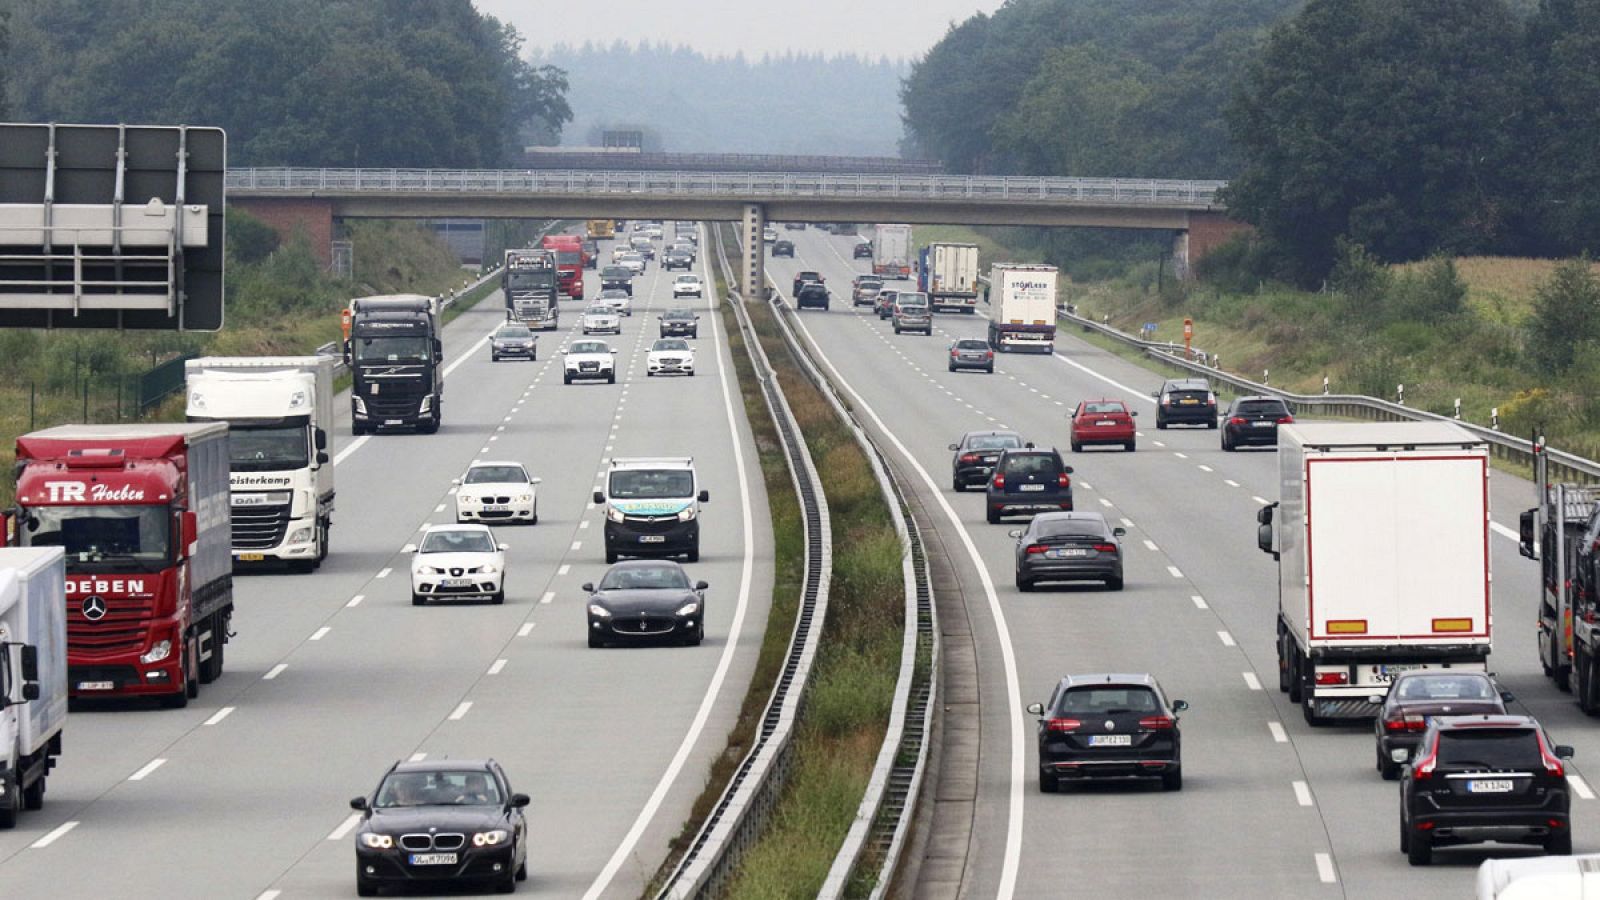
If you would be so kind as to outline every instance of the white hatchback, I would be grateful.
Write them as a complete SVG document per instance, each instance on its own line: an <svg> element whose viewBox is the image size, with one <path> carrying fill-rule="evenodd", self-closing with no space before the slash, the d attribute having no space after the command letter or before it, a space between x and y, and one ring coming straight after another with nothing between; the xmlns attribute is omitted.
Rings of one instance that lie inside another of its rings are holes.
<svg viewBox="0 0 1600 900"><path fill-rule="evenodd" d="M493 604L504 602L505 545L497 543L490 527L480 524L432 526L419 539L411 564L411 583L412 605L420 606L435 598L475 597L486 598Z"/></svg>
<svg viewBox="0 0 1600 900"><path fill-rule="evenodd" d="M514 461L480 461L473 463L461 478L456 479L456 519L458 523L473 521L488 521L538 523L536 484L542 483L540 478L530 476L524 466Z"/></svg>

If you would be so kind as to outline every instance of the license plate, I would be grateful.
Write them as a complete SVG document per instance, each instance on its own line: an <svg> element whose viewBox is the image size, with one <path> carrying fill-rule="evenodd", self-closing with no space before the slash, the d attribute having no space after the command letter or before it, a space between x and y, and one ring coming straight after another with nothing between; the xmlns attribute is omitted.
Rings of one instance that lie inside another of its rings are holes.
<svg viewBox="0 0 1600 900"><path fill-rule="evenodd" d="M454 853L432 853L428 854L410 854L409 859L410 864L414 866L437 865L455 865L458 860L458 855Z"/></svg>
<svg viewBox="0 0 1600 900"><path fill-rule="evenodd" d="M1504 779L1494 780L1471 780L1467 782L1467 789L1469 793L1510 793L1513 789L1513 781Z"/></svg>
<svg viewBox="0 0 1600 900"><path fill-rule="evenodd" d="M1020 486L1020 490L1026 492L1041 492L1045 489L1045 485L1041 484L1025 484Z"/></svg>
<svg viewBox="0 0 1600 900"><path fill-rule="evenodd" d="M239 553L234 556L238 561L247 562L259 562L264 560L264 554L258 553Z"/></svg>
<svg viewBox="0 0 1600 900"><path fill-rule="evenodd" d="M1274 426L1275 422L1265 421L1257 421L1252 423L1252 427L1259 428L1269 428Z"/></svg>
<svg viewBox="0 0 1600 900"><path fill-rule="evenodd" d="M1131 735L1122 735L1095 735L1089 737L1089 746L1131 746Z"/></svg>
<svg viewBox="0 0 1600 900"><path fill-rule="evenodd" d="M1048 551L1046 555L1052 558L1074 558L1087 556L1088 551L1080 548L1069 548Z"/></svg>
<svg viewBox="0 0 1600 900"><path fill-rule="evenodd" d="M665 539L664 535L643 535L638 538L641 543L664 543Z"/></svg>
<svg viewBox="0 0 1600 900"><path fill-rule="evenodd" d="M107 691L112 690L116 687L113 681L82 681L77 684L77 689L81 691Z"/></svg>
<svg viewBox="0 0 1600 900"><path fill-rule="evenodd" d="M455 588L468 587L473 584L473 580L462 578L446 579L441 582L441 587L450 588Z"/></svg>
<svg viewBox="0 0 1600 900"><path fill-rule="evenodd" d="M1196 399L1179 399L1179 405L1198 405L1199 401Z"/></svg>
<svg viewBox="0 0 1600 900"><path fill-rule="evenodd" d="M388 419L390 420L385 420L384 424L390 426L398 426L403 424L402 420L398 419Z"/></svg>
<svg viewBox="0 0 1600 900"><path fill-rule="evenodd" d="M1096 426L1113 426L1117 424L1114 420L1100 420L1096 422Z"/></svg>
<svg viewBox="0 0 1600 900"><path fill-rule="evenodd" d="M1405 672L1425 669L1426 665L1418 664L1398 664L1396 665L1381 665L1377 667L1376 678L1384 682L1390 682L1398 675Z"/></svg>
<svg viewBox="0 0 1600 900"><path fill-rule="evenodd" d="M505 505L487 505L482 507L483 512L506 512L510 511L510 507Z"/></svg>

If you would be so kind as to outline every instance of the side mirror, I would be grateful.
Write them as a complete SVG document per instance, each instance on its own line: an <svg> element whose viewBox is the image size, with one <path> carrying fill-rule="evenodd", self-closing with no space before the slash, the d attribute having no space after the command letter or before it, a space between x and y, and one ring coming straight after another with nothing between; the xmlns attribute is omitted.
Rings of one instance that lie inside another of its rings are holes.
<svg viewBox="0 0 1600 900"><path fill-rule="evenodd" d="M1538 559L1535 547L1535 521L1537 513L1537 509L1531 509L1521 513L1519 517L1519 551L1522 556L1529 559Z"/></svg>
<svg viewBox="0 0 1600 900"><path fill-rule="evenodd" d="M1571 759L1575 754L1575 750L1572 746L1566 745L1557 745L1554 749L1555 754L1558 758L1565 759Z"/></svg>
<svg viewBox="0 0 1600 900"><path fill-rule="evenodd" d="M1069 475L1074 473L1074 468L1071 466L1064 466L1063 469L1064 472Z"/></svg>
<svg viewBox="0 0 1600 900"><path fill-rule="evenodd" d="M1271 554L1275 560L1279 560L1279 553L1273 549L1273 527L1269 524L1258 525L1258 548L1263 552Z"/></svg>
<svg viewBox="0 0 1600 900"><path fill-rule="evenodd" d="M592 496L592 501L596 504L602 504L606 501L602 491L595 491Z"/></svg>
<svg viewBox="0 0 1600 900"><path fill-rule="evenodd" d="M1130 411L1130 417L1134 417L1136 418L1138 416L1138 412L1136 411Z"/></svg>
<svg viewBox="0 0 1600 900"><path fill-rule="evenodd" d="M1186 711L1190 708L1188 702L1180 699L1173 702L1172 705L1173 712L1182 712Z"/></svg>
<svg viewBox="0 0 1600 900"><path fill-rule="evenodd" d="M708 490L701 490L698 495L698 502L709 502L709 494Z"/></svg>
<svg viewBox="0 0 1600 900"><path fill-rule="evenodd" d="M40 685L35 681L24 682L21 688L21 697L24 702L32 701L38 699L40 695Z"/></svg>
<svg viewBox="0 0 1600 900"><path fill-rule="evenodd" d="M952 443L947 446L950 451L959 451L959 444Z"/></svg>
<svg viewBox="0 0 1600 900"><path fill-rule="evenodd" d="M1273 503L1258 509L1256 517L1259 524L1270 525L1273 521L1275 509L1279 503Z"/></svg>
<svg viewBox="0 0 1600 900"><path fill-rule="evenodd" d="M22 679L27 682L35 682L39 680L38 653L36 645L20 645L19 660Z"/></svg>
<svg viewBox="0 0 1600 900"><path fill-rule="evenodd" d="M1150 396L1155 399L1159 399L1160 394L1159 390L1150 392Z"/></svg>
<svg viewBox="0 0 1600 900"><path fill-rule="evenodd" d="M1515 701L1515 697L1513 693L1509 691L1501 691L1500 696L1503 702L1510 703Z"/></svg>
<svg viewBox="0 0 1600 900"><path fill-rule="evenodd" d="M615 349L610 349L609 352L612 355L616 355L618 351Z"/></svg>
<svg viewBox="0 0 1600 900"><path fill-rule="evenodd" d="M1126 535L1126 528L1118 526L1112 529L1112 533L1114 537L1122 537Z"/></svg>
<svg viewBox="0 0 1600 900"><path fill-rule="evenodd" d="M367 798L363 796L353 797L349 802L350 809L360 811L365 811L369 808Z"/></svg>
<svg viewBox="0 0 1600 900"><path fill-rule="evenodd" d="M197 522L197 514L193 511L183 511L180 516L181 544L181 550L184 557L192 556L196 550L198 529Z"/></svg>
<svg viewBox="0 0 1600 900"><path fill-rule="evenodd" d="M462 479L458 477L451 479L451 484L457 486L461 485Z"/></svg>
<svg viewBox="0 0 1600 900"><path fill-rule="evenodd" d="M703 591L709 588L708 582L702 580L695 582L695 591Z"/></svg>
<svg viewBox="0 0 1600 900"><path fill-rule="evenodd" d="M501 551L505 551L509 550L509 545L505 543L497 543L497 549Z"/></svg>
<svg viewBox="0 0 1600 900"><path fill-rule="evenodd" d="M314 431L314 440L315 448L320 451L327 449L327 434L325 430L317 427Z"/></svg>
<svg viewBox="0 0 1600 900"><path fill-rule="evenodd" d="M434 361L436 364L443 361L442 339L435 338L433 341L433 349Z"/></svg>
<svg viewBox="0 0 1600 900"><path fill-rule="evenodd" d="M344 359L347 365L351 362L352 354L352 342L349 340L345 340L342 345L342 351Z"/></svg>
<svg viewBox="0 0 1600 900"><path fill-rule="evenodd" d="M515 793L511 795L509 805L513 808L523 808L527 806L532 802L528 795L520 793Z"/></svg>
<svg viewBox="0 0 1600 900"><path fill-rule="evenodd" d="M585 582L579 588L586 593L595 593L595 588L593 582Z"/></svg>
<svg viewBox="0 0 1600 900"><path fill-rule="evenodd" d="M1031 703L1026 709L1027 712L1039 716L1043 716L1044 712L1043 705L1039 703Z"/></svg>
<svg viewBox="0 0 1600 900"><path fill-rule="evenodd" d="M319 450L316 455L316 461L318 465L326 465L330 460L329 455L324 451Z"/></svg>
<svg viewBox="0 0 1600 900"><path fill-rule="evenodd" d="M529 483L535 485L542 483L542 478L536 476L530 478Z"/></svg>
<svg viewBox="0 0 1600 900"><path fill-rule="evenodd" d="M1008 536L1019 540L1025 532L1021 529L1013 529L1008 532Z"/></svg>

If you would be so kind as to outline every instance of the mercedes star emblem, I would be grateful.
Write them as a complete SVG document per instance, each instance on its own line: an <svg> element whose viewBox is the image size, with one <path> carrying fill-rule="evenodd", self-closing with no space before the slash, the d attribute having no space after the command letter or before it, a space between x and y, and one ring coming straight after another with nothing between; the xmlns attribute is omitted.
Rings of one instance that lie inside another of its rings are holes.
<svg viewBox="0 0 1600 900"><path fill-rule="evenodd" d="M98 621L106 615L108 610L105 601L99 595L91 595L84 600L81 607L84 617L90 621Z"/></svg>

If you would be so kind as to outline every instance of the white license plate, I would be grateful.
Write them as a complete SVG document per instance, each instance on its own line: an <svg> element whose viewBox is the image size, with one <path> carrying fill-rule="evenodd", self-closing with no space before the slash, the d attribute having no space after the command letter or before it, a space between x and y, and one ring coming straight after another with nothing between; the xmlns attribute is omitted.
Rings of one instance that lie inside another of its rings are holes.
<svg viewBox="0 0 1600 900"><path fill-rule="evenodd" d="M437 865L455 865L458 860L458 855L454 853L432 853L428 854L410 854L409 859L410 864L414 866Z"/></svg>
<svg viewBox="0 0 1600 900"><path fill-rule="evenodd" d="M1114 420L1100 420L1096 422L1096 426L1113 426L1117 424Z"/></svg>
<svg viewBox="0 0 1600 900"><path fill-rule="evenodd" d="M486 505L482 507L482 511L487 512L506 512L510 511L510 507L505 505Z"/></svg>
<svg viewBox="0 0 1600 900"><path fill-rule="evenodd" d="M662 535L643 535L638 538L641 543L664 543L666 537Z"/></svg>
<svg viewBox="0 0 1600 900"><path fill-rule="evenodd" d="M1471 780L1467 782L1467 790L1471 793L1509 793L1514 789L1512 780L1496 779L1497 780Z"/></svg>
<svg viewBox="0 0 1600 900"><path fill-rule="evenodd" d="M1089 741L1090 746L1131 746L1131 735L1122 735L1096 735L1090 736Z"/></svg>
<svg viewBox="0 0 1600 900"><path fill-rule="evenodd" d="M82 681L77 684L77 689L81 691L107 691L112 690L116 687L113 681Z"/></svg>
<svg viewBox="0 0 1600 900"><path fill-rule="evenodd" d="M397 426L403 424L402 420L396 419L385 420L384 424L390 426Z"/></svg>
<svg viewBox="0 0 1600 900"><path fill-rule="evenodd" d="M1025 484L1020 486L1020 490L1026 492L1041 492L1046 489L1044 484Z"/></svg>
<svg viewBox="0 0 1600 900"><path fill-rule="evenodd" d="M1088 551L1081 548L1068 548L1048 551L1047 555L1052 558L1071 558L1087 556Z"/></svg>
<svg viewBox="0 0 1600 900"><path fill-rule="evenodd" d="M1259 428L1268 428L1273 427L1276 423L1269 421L1256 421L1252 423L1252 427Z"/></svg>
<svg viewBox="0 0 1600 900"><path fill-rule="evenodd" d="M470 579L460 578L458 579L446 579L441 582L441 587L448 588L455 588L470 587L474 582Z"/></svg>
<svg viewBox="0 0 1600 900"><path fill-rule="evenodd" d="M1406 672L1427 669L1424 664L1397 664L1395 665L1379 665L1373 677L1377 681L1383 683L1390 683L1400 674Z"/></svg>

